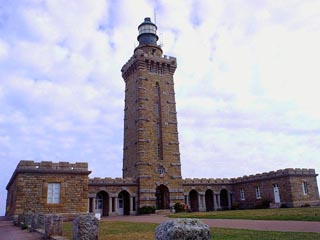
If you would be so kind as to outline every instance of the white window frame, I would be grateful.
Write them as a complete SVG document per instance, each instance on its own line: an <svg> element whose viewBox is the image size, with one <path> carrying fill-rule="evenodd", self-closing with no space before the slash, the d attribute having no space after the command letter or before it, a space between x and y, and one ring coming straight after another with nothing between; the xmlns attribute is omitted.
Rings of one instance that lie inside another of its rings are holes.
<svg viewBox="0 0 320 240"><path fill-rule="evenodd" d="M304 195L308 195L308 185L306 181L303 181L302 184L302 190Z"/></svg>
<svg viewBox="0 0 320 240"><path fill-rule="evenodd" d="M256 186L256 199L261 199L261 195L260 186Z"/></svg>
<svg viewBox="0 0 320 240"><path fill-rule="evenodd" d="M47 203L50 204L59 204L60 202L61 187L61 183L48 183L47 199Z"/></svg>
<svg viewBox="0 0 320 240"><path fill-rule="evenodd" d="M160 166L157 171L158 171L159 174L162 175L165 173L165 169L161 166Z"/></svg>
<svg viewBox="0 0 320 240"><path fill-rule="evenodd" d="M243 189L240 189L240 200L245 200L245 194Z"/></svg>

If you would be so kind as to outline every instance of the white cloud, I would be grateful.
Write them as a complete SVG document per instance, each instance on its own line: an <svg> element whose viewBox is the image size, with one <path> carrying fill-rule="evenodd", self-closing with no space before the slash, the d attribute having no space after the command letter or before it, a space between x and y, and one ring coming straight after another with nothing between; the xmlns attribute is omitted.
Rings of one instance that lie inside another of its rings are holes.
<svg viewBox="0 0 320 240"><path fill-rule="evenodd" d="M5 41L4 43L4 41L0 39L0 61L4 59L8 56L8 47L6 43Z"/></svg>
<svg viewBox="0 0 320 240"><path fill-rule="evenodd" d="M320 173L319 152L320 111L317 105L320 101L318 92L319 84L318 58L320 51L319 3L315 1L300 2L250 1L143 1L88 1L11 1L3 7L0 16L1 31L0 39L0 154L5 175L1 175L1 187L0 201L4 204L4 188L19 159L62 161L87 161L93 176L121 176L123 124L124 83L121 77L121 67L131 56L136 43L137 27L145 17L152 17L156 7L158 32L164 45L164 54L177 57L178 66L175 76L175 85L183 177L232 177L289 167L311 167ZM195 161L198 167L194 169Z"/></svg>

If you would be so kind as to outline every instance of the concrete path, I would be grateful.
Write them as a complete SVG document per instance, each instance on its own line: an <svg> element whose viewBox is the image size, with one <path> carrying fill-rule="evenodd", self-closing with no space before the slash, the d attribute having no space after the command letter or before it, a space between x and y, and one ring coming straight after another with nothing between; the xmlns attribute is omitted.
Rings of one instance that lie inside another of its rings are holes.
<svg viewBox="0 0 320 240"><path fill-rule="evenodd" d="M30 232L27 230L22 230L22 229L18 227L13 225L12 221L4 217L0 217L0 240L41 240L41 235L38 233L34 232Z"/></svg>
<svg viewBox="0 0 320 240"><path fill-rule="evenodd" d="M225 228L246 229L256 230L273 231L300 232L313 232L320 233L320 222L300 221L284 221L250 220L246 220L224 219L200 219L211 227ZM119 216L102 218L102 221L121 221L138 222L157 223L161 223L166 220L173 219L162 215L158 215L152 214L154 215L130 216Z"/></svg>

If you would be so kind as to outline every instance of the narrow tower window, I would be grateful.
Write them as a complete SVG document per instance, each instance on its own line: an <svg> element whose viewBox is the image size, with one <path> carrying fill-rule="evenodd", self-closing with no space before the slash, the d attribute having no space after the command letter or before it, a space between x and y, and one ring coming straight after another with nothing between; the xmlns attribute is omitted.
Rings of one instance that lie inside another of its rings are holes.
<svg viewBox="0 0 320 240"><path fill-rule="evenodd" d="M256 188L256 199L261 199L261 195L260 188L258 185Z"/></svg>
<svg viewBox="0 0 320 240"><path fill-rule="evenodd" d="M159 89L159 84L160 83L156 82L155 89L155 95L158 96L159 96L160 88Z"/></svg>
<svg viewBox="0 0 320 240"><path fill-rule="evenodd" d="M245 200L245 196L244 191L243 189L240 189L240 200Z"/></svg>
<svg viewBox="0 0 320 240"><path fill-rule="evenodd" d="M162 153L161 144L158 144L157 147L157 156L159 160L162 159Z"/></svg>
<svg viewBox="0 0 320 240"><path fill-rule="evenodd" d="M307 182L303 181L305 182L302 182L302 186L303 194L306 195L308 194L308 186Z"/></svg>
<svg viewBox="0 0 320 240"><path fill-rule="evenodd" d="M160 137L161 133L161 127L159 121L157 124L156 134L157 132L157 137Z"/></svg>
<svg viewBox="0 0 320 240"><path fill-rule="evenodd" d="M156 103L155 106L155 113L157 118L161 117L160 116L160 108L159 103Z"/></svg>

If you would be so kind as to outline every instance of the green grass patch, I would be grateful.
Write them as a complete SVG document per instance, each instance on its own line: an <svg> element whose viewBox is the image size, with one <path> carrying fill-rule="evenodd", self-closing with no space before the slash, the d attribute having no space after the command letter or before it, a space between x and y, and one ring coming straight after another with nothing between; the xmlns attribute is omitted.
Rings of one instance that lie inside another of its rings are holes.
<svg viewBox="0 0 320 240"><path fill-rule="evenodd" d="M320 221L320 207L315 207L313 208L291 208L269 209L245 210L216 211L212 212L207 212L185 213L180 213L172 214L168 217L177 218L190 218L213 219L237 219L260 220L284 220L307 221Z"/></svg>
<svg viewBox="0 0 320 240"><path fill-rule="evenodd" d="M147 223L119 222L101 221L99 229L99 240L154 240L155 227L159 224ZM285 232L258 231L254 230L244 230L221 228L211 228L212 239L219 240L257 240L255 239L264 240L316 240L320 239L320 233L307 233ZM72 239L72 223L68 222L63 224L63 236L69 239Z"/></svg>
<svg viewBox="0 0 320 240"><path fill-rule="evenodd" d="M122 222L118 222L100 221L99 230L99 240L137 240L150 239L154 239L154 233L155 229L158 224L148 223L142 223ZM72 239L72 223L68 222L63 224L63 236L69 239Z"/></svg>
<svg viewBox="0 0 320 240"><path fill-rule="evenodd" d="M316 240L320 238L320 234L319 233L315 233L285 232L263 231L249 230L235 229L219 228L211 228L212 239L221 240L254 240L258 239L261 240Z"/></svg>

